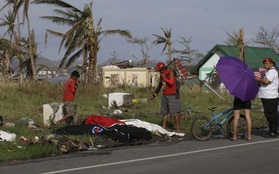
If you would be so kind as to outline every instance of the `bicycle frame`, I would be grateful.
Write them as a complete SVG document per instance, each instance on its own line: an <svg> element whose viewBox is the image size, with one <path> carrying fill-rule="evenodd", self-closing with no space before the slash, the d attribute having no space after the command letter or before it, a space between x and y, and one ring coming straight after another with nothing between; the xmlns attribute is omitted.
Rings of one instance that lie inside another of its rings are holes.
<svg viewBox="0 0 279 174"><path fill-rule="evenodd" d="M232 115L233 117L233 108L231 108L218 114L215 114L215 110L213 110L213 116L214 117L210 118L210 124L213 120L215 124L219 124L223 125ZM226 115L227 115L226 117L219 122L218 123L218 118L219 118L225 115Z"/></svg>
<svg viewBox="0 0 279 174"><path fill-rule="evenodd" d="M229 109L224 111L218 114L215 114L215 109L212 109L213 118L212 116L209 120L209 123L208 121L205 125L201 126L204 128L208 127L211 123L214 123L215 128L214 126L215 129L217 124L218 125L222 125L233 116L233 108L231 108ZM218 118L222 117L222 116L226 115L227 115L227 116L223 118L220 122L218 122ZM220 129L220 127L216 127L221 131L223 132L222 129Z"/></svg>
<svg viewBox="0 0 279 174"><path fill-rule="evenodd" d="M230 108L222 112L216 114L215 111L216 108L209 108L212 112L212 117L210 118L206 116L202 115L199 116L194 119L191 126L191 132L193 137L198 140L201 141L207 140L213 133L220 133L224 134L227 133L231 138L233 135L233 123L234 117L233 119L234 112L233 108ZM246 120L244 115L240 115L240 118L238 128L244 128L246 124ZM246 127L245 130L240 131L239 130L237 134L242 137L246 135ZM226 122L226 130L227 132L224 131L223 126Z"/></svg>

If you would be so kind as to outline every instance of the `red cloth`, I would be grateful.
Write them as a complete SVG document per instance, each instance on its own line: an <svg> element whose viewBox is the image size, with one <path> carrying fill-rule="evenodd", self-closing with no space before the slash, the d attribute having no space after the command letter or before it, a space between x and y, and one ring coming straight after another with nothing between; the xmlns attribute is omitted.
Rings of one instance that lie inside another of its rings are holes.
<svg viewBox="0 0 279 174"><path fill-rule="evenodd" d="M163 95L172 95L177 93L176 90L176 79L174 74L172 70L168 69L164 70L162 73L165 77L163 78L170 79L172 78L173 83L172 84L166 83L165 84L164 86L164 80L163 83L164 87L163 88Z"/></svg>
<svg viewBox="0 0 279 174"><path fill-rule="evenodd" d="M67 80L64 85L64 92L63 101L73 101L75 96L76 89L75 85L76 87L76 80L71 78Z"/></svg>
<svg viewBox="0 0 279 174"><path fill-rule="evenodd" d="M95 124L106 127L110 127L116 125L116 124L119 125L125 125L125 122L120 121L116 119L107 117L106 116L96 115L90 115L92 116L88 116L85 120L84 123L87 124Z"/></svg>

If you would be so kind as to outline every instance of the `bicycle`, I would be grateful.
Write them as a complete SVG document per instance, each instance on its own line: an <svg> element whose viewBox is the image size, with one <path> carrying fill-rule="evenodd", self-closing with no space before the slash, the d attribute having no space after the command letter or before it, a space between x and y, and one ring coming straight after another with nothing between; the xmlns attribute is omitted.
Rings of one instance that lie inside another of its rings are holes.
<svg viewBox="0 0 279 174"><path fill-rule="evenodd" d="M201 141L208 140L210 136L214 133L220 133L224 134L227 133L223 130L224 125L226 126L226 130L229 136L232 137L233 135L233 118L234 120L233 113L234 113L233 108L231 108L220 113L215 113L215 111L217 107L209 107L208 109L212 111L212 115L214 115L210 118L209 118L205 116L197 116L193 121L191 127L191 133L193 137L197 140ZM246 125L246 120L245 116L241 113L238 123L238 137L244 138L246 135L247 126ZM218 121L219 117L220 119L222 116L222 120ZM224 124L227 123L226 125Z"/></svg>

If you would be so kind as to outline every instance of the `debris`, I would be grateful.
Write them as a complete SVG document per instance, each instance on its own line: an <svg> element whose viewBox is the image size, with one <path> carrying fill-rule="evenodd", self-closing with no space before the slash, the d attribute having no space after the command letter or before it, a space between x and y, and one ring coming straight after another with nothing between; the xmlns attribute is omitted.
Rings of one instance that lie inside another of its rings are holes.
<svg viewBox="0 0 279 174"><path fill-rule="evenodd" d="M133 98L135 99L132 99L132 103L148 103L148 99L147 98L143 98L137 99Z"/></svg>
<svg viewBox="0 0 279 174"><path fill-rule="evenodd" d="M0 126L4 126L5 125L5 121L3 117L4 116L0 116Z"/></svg>
<svg viewBox="0 0 279 174"><path fill-rule="evenodd" d="M21 142L26 143L28 141L27 138L26 138L23 136L21 136L20 139Z"/></svg>
<svg viewBox="0 0 279 174"><path fill-rule="evenodd" d="M16 138L16 134L15 133L11 133L4 131L0 130L0 142L3 141L15 141Z"/></svg>
<svg viewBox="0 0 279 174"><path fill-rule="evenodd" d="M7 127L15 127L15 123L12 123L8 122L7 124L6 122L4 126Z"/></svg>
<svg viewBox="0 0 279 174"><path fill-rule="evenodd" d="M34 144L39 142L39 138L40 137L36 136L30 140L29 143L30 144Z"/></svg>
<svg viewBox="0 0 279 174"><path fill-rule="evenodd" d="M114 109L113 114L123 114L123 111L118 109L119 110L115 110Z"/></svg>
<svg viewBox="0 0 279 174"><path fill-rule="evenodd" d="M29 125L34 125L34 123L33 119L24 117L25 118L22 118L18 121L22 124Z"/></svg>

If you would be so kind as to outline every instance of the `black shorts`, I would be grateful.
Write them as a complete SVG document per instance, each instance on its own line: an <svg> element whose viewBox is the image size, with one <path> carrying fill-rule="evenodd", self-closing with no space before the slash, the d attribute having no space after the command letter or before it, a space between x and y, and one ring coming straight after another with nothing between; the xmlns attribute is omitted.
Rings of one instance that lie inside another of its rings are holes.
<svg viewBox="0 0 279 174"><path fill-rule="evenodd" d="M235 97L233 105L233 109L236 110L247 109L251 109L251 101L250 100L248 101L244 101L244 102L241 100Z"/></svg>

